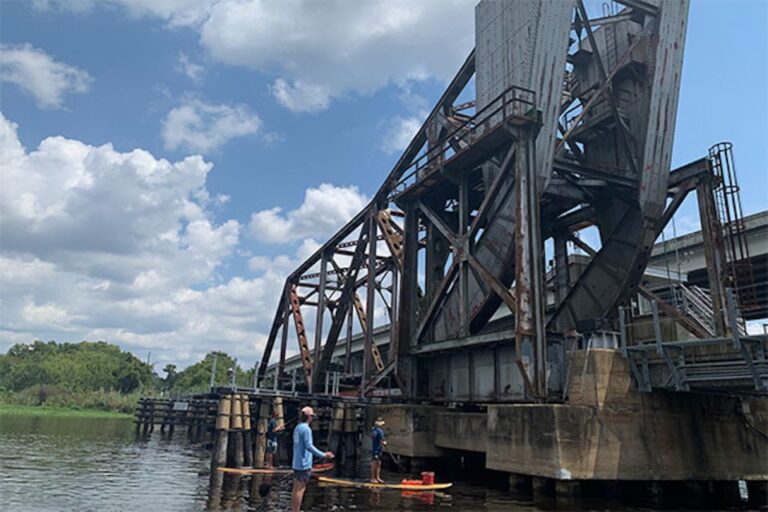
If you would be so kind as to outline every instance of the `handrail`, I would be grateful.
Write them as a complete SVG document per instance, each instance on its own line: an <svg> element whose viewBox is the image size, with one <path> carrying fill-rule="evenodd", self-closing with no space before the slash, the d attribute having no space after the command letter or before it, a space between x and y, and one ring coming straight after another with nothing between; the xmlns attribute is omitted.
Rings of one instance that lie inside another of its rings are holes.
<svg viewBox="0 0 768 512"><path fill-rule="evenodd" d="M480 110L473 116L462 123L452 132L441 140L438 146L427 151L411 163L403 172L392 188L392 195L396 195L418 182L420 171L432 167L436 161L443 161L461 152L473 143L472 137L478 134L482 134L514 117L526 118L536 108L534 91L516 86L511 86ZM461 146L462 142L466 146L457 150L454 145ZM501 117L494 119L501 112Z"/></svg>

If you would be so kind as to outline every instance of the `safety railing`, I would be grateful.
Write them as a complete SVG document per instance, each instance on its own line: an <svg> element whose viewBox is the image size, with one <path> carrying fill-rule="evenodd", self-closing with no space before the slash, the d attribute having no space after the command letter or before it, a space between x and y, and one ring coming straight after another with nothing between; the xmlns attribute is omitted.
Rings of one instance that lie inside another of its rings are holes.
<svg viewBox="0 0 768 512"><path fill-rule="evenodd" d="M627 308L619 308L620 332L620 348L627 359L639 390L649 392L654 387L686 392L693 387L708 389L720 388L737 389L749 389L763 393L768 392L768 336L745 336L738 325L739 317L734 291L728 288L727 293L728 322L731 333L728 337L700 339L664 341L657 302L651 300L653 336L650 340L632 339L633 323L627 319ZM659 373L659 364L666 370ZM659 379L658 375L666 376Z"/></svg>
<svg viewBox="0 0 768 512"><path fill-rule="evenodd" d="M425 176L441 168L443 164L453 157L469 148L479 139L504 123L508 123L520 125L537 121L535 91L516 86L512 86L505 91L470 118L465 121L438 144L414 160L411 165L404 170L391 192L392 196L399 194L415 184Z"/></svg>

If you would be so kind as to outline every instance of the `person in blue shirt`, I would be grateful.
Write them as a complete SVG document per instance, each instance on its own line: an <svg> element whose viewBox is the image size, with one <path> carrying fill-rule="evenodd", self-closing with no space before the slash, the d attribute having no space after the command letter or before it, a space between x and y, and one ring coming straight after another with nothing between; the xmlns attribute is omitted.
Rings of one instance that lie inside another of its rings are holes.
<svg viewBox="0 0 768 512"><path fill-rule="evenodd" d="M371 432L372 444L371 478L371 483L384 483L380 476L381 468L381 460L383 449L387 444L384 438L385 434L383 428L385 422L383 418L379 417L376 420Z"/></svg>
<svg viewBox="0 0 768 512"><path fill-rule="evenodd" d="M313 461L313 457L332 459L335 455L330 451L324 453L314 446L312 432L310 425L314 415L314 411L311 407L307 406L300 410L300 422L293 431L293 461L292 466L294 473L291 506L292 512L299 512L300 510L307 484L310 478Z"/></svg>

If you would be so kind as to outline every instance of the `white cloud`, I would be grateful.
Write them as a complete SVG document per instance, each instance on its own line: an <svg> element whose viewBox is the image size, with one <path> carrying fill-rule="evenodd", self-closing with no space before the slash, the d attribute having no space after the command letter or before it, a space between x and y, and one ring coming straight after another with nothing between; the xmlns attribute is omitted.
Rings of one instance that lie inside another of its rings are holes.
<svg viewBox="0 0 768 512"><path fill-rule="evenodd" d="M275 217L295 231L287 238L301 240L291 255L252 256L248 263L256 277L219 277L234 254L243 254L240 245L242 226L233 219L214 222L212 209L221 201L206 190L206 179L213 166L197 155L172 163L142 150L119 152L108 144L96 147L62 137L49 137L32 150L25 149L18 140L16 125L0 114L0 216L2 223L0 246L0 353L14 343L38 339L63 341L106 340L143 356L150 350L154 360L185 365L198 361L209 350L225 350L250 365L260 358L287 272L319 248L318 240L364 206L366 199L355 189L325 185L309 190L300 208Z"/></svg>
<svg viewBox="0 0 768 512"><path fill-rule="evenodd" d="M294 257L286 255L280 255L273 257L259 255L251 257L248 261L249 269L255 272L262 272L271 270L286 274L291 272L320 248L321 244L311 237L303 240L297 249Z"/></svg>
<svg viewBox="0 0 768 512"><path fill-rule="evenodd" d="M407 148L408 145L421 126L423 121L426 116L420 117L397 117L385 123L385 133L381 145L381 149L387 153L394 153L402 151Z"/></svg>
<svg viewBox="0 0 768 512"><path fill-rule="evenodd" d="M473 46L474 7L478 0L390 0L386 1L310 0L121 0L102 0L98 5L118 6L134 16L149 16L163 20L171 27L188 27L198 32L201 44L216 61L255 69L272 77L272 93L283 106L295 111L316 111L326 108L332 99L351 94L369 94L391 83L400 84L432 78L445 81L451 78ZM96 0L51 0L45 4L82 9L96 5Z"/></svg>
<svg viewBox="0 0 768 512"><path fill-rule="evenodd" d="M116 152L110 144L96 147L61 137L45 138L35 150L27 151L19 142L15 126L0 113L0 215L3 224L0 251L0 351L13 343L39 339L66 341L104 339L136 352L151 348L154 354L185 365L209 350L220 349L240 355L258 357L284 276L270 268L255 279L232 278L222 283L217 273L239 245L241 227L235 219L214 223L209 207L215 206L204 186L211 165L196 155L174 163L158 159L146 151Z"/></svg>
<svg viewBox="0 0 768 512"><path fill-rule="evenodd" d="M116 7L124 9L130 16L138 18L145 17L153 17L163 19L171 29L188 26L196 26L207 18L209 9L218 0L33 0L34 7L41 10L58 10L65 9L77 12L86 12L98 7Z"/></svg>
<svg viewBox="0 0 768 512"><path fill-rule="evenodd" d="M330 91L325 87L316 85L308 84L298 81L290 84L280 77L273 84L270 89L273 94L280 104L292 111L297 112L314 112L326 109L330 102Z"/></svg>
<svg viewBox="0 0 768 512"><path fill-rule="evenodd" d="M194 62L184 53L180 53L177 58L176 71L188 77L194 82L200 82L202 79L206 69L201 65Z"/></svg>
<svg viewBox="0 0 768 512"><path fill-rule="evenodd" d="M244 105L221 105L211 104L195 98L186 98L181 105L171 110L166 117L163 123L162 135L165 147L172 150L182 147L195 151L206 153L219 147L235 138L259 133L262 125L260 118Z"/></svg>
<svg viewBox="0 0 768 512"><path fill-rule="evenodd" d="M0 44L0 82L14 83L26 93L34 97L37 104L42 108L62 108L65 95L73 93L84 93L89 89L92 79L88 73L78 68L58 61L43 51L28 44Z"/></svg>
<svg viewBox="0 0 768 512"><path fill-rule="evenodd" d="M333 233L367 205L368 198L355 187L339 187L329 184L322 184L317 188L310 188L305 191L304 201L297 209L286 212L277 207L253 213L249 225L249 232L256 239L267 242L282 243L313 237L321 239Z"/></svg>

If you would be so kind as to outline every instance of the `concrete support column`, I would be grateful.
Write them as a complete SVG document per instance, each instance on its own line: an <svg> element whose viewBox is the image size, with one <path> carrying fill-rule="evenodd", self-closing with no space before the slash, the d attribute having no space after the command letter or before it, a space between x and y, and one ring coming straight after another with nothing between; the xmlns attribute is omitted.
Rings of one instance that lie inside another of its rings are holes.
<svg viewBox="0 0 768 512"><path fill-rule="evenodd" d="M747 481L747 485L749 496L749 505L756 507L764 507L768 506L768 481Z"/></svg>
<svg viewBox="0 0 768 512"><path fill-rule="evenodd" d="M509 488L510 492L520 494L530 494L532 491L532 477L525 475L510 473L508 476Z"/></svg>
<svg viewBox="0 0 768 512"><path fill-rule="evenodd" d="M554 480L549 478L541 477L532 477L531 481L534 500L539 499L545 497L551 498L554 494Z"/></svg>
<svg viewBox="0 0 768 512"><path fill-rule="evenodd" d="M556 480L554 484L555 491L555 495L559 498L577 498L581 496L581 482L577 481L569 480Z"/></svg>

